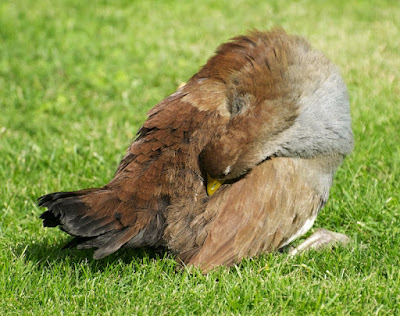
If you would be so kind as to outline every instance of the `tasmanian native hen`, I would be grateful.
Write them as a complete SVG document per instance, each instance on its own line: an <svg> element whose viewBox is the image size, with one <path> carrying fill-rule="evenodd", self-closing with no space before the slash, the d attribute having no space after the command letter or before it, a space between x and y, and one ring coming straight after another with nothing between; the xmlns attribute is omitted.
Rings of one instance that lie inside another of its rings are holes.
<svg viewBox="0 0 400 316"><path fill-rule="evenodd" d="M311 228L318 213L327 201L335 171L354 146L347 89L336 67L321 53L313 48L301 37L288 35L281 28L267 32L255 31L246 36L239 36L220 46L213 57L182 87L151 109L135 140L120 163L113 179L103 187L70 192L53 193L40 197L37 205L48 208L41 216L44 226L53 227L57 226L75 238L69 245L82 249L95 248L94 258L100 259L124 247L163 247L177 256L184 264L198 266L205 272L219 265L232 265L244 258L279 249L306 233Z"/></svg>

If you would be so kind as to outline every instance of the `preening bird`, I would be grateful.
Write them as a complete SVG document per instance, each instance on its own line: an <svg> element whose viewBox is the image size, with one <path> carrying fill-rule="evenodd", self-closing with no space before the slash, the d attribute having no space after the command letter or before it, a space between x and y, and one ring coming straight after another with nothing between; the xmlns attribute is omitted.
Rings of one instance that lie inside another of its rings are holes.
<svg viewBox="0 0 400 316"><path fill-rule="evenodd" d="M164 247L178 257L183 263L200 267L205 272L219 265L232 265L244 258L280 249L305 233L311 228L318 213L327 201L335 172L345 156L352 151L353 139L347 89L336 67L321 53L313 48L301 37L288 35L281 28L266 32L255 31L245 36L239 36L219 46L215 54L188 82L149 111L148 116L118 167L113 179L102 187L70 192L53 193L40 197L37 205L48 208L41 216L45 227L58 227L76 238L68 244L82 249L95 248L94 258L100 259L124 247Z"/></svg>

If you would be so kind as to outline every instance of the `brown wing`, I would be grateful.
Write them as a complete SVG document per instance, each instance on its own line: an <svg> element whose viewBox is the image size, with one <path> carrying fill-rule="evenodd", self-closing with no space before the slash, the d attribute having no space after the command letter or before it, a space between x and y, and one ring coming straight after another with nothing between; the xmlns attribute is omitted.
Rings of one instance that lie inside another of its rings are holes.
<svg viewBox="0 0 400 316"><path fill-rule="evenodd" d="M164 211L168 205L173 204L177 198L190 200L193 195L206 195L201 177L201 172L198 162L198 155L217 127L229 118L218 115L224 95L223 85L209 81L197 88L198 82L193 80L185 86L185 91L180 90L164 100L149 112L149 117L140 130L137 138L120 164L114 177L105 187L79 191L55 193L44 196L39 199L39 205L49 209L40 216L44 221L44 226L58 226L78 239L70 244L82 248L98 248L94 255L95 258L101 258L117 250L124 245L132 247L154 246L160 243L166 223ZM189 211L193 208L188 206Z"/></svg>
<svg viewBox="0 0 400 316"><path fill-rule="evenodd" d="M207 271L219 265L229 265L239 261L245 257L250 257L263 252L268 252L278 249L298 233L306 233L300 230L307 224L307 220L314 219L327 197L324 193L329 191L330 182L329 175L321 171L321 164L317 161L286 158L274 158L263 163L255 168L243 179L222 190L212 198L207 206L207 210L212 213L219 207L218 215L212 223L204 244L197 253L192 254L192 258L186 258L186 263L198 266ZM320 186L325 184L325 188Z"/></svg>

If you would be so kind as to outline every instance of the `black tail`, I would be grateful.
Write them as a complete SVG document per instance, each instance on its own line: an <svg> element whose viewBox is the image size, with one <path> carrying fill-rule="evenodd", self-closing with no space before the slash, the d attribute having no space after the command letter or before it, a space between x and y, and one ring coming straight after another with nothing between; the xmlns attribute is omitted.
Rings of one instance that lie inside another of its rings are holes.
<svg viewBox="0 0 400 316"><path fill-rule="evenodd" d="M43 226L48 227L54 227L59 226L62 230L75 237L64 248L76 247L81 249L98 248L93 257L97 259L107 256L129 242L129 247L141 247L154 244L160 239L164 225L163 218L151 212L140 212L136 213L130 202L122 202L114 191L104 188L96 189L88 189L72 192L57 192L42 196L38 200L38 206L47 208L47 210L39 216L43 221Z"/></svg>
<svg viewBox="0 0 400 316"><path fill-rule="evenodd" d="M86 212L87 207L80 197L90 192L92 192L99 189L86 189L78 191L70 192L57 192L45 195L41 197L37 200L37 205L40 207L46 207L48 210L44 212L40 215L40 218L43 219L43 227L55 227L59 225L63 225L78 217L82 217Z"/></svg>

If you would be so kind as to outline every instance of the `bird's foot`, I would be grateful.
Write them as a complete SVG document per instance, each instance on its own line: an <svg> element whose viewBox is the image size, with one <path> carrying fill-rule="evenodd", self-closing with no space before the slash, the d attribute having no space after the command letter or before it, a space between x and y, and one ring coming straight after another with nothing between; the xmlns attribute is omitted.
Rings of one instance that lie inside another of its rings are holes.
<svg viewBox="0 0 400 316"><path fill-rule="evenodd" d="M298 246L296 248L292 248L289 252L289 256L293 256L297 254L311 249L315 249L315 250L328 247L334 244L343 244L341 245L347 244L350 240L350 238L343 234L334 232L321 228L316 231L303 242Z"/></svg>

